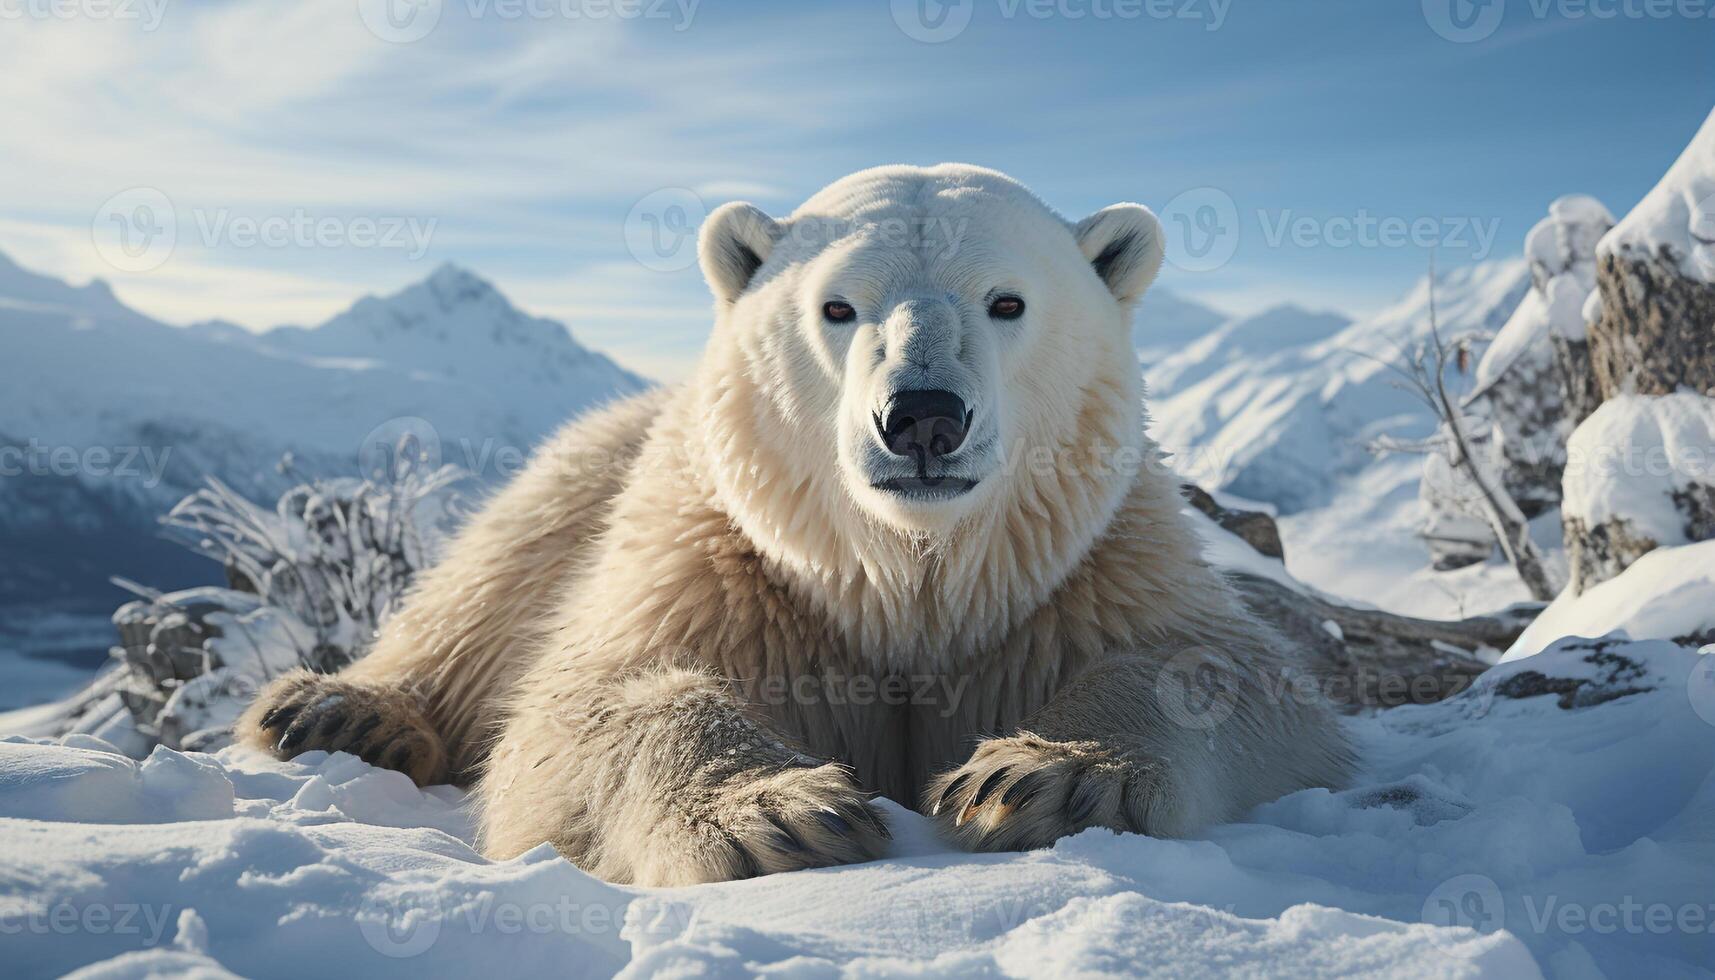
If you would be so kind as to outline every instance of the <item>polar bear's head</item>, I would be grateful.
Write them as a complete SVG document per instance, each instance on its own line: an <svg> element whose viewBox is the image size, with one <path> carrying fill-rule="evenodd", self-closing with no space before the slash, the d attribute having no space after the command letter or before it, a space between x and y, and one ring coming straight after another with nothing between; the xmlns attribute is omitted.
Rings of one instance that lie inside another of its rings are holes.
<svg viewBox="0 0 1715 980"><path fill-rule="evenodd" d="M826 187L786 219L773 218L747 203L728 204L711 213L699 237L700 264L717 302L717 326L701 376L721 495L752 536L817 563L806 542L887 532L931 542L1021 509L1062 508L1059 498L1070 492L1096 521L1111 514L1126 481L1119 465L1112 476L1070 471L1098 442L1111 454L1142 446L1141 383L1129 331L1130 311L1160 268L1164 241L1155 215L1138 204L1117 204L1071 224L1003 173L968 166L944 165L928 168L894 166L860 172Z"/></svg>

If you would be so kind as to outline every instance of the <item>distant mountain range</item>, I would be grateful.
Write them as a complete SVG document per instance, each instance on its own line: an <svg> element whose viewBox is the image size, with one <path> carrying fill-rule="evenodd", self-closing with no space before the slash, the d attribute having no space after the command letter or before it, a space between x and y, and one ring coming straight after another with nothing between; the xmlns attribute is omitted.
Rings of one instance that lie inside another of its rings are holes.
<svg viewBox="0 0 1715 980"><path fill-rule="evenodd" d="M1173 292L1159 285L1146 292L1137 309L1133 323L1133 345L1143 363L1150 364L1159 361L1204 336L1231 319L1231 315Z"/></svg>
<svg viewBox="0 0 1715 980"><path fill-rule="evenodd" d="M266 503L301 476L356 476L405 432L438 442L442 461L463 465L489 481L505 479L527 451L562 422L593 405L642 390L650 382L576 342L564 324L519 312L490 283L456 266L443 265L424 280L388 297L366 297L317 328L282 327L257 334L219 320L179 329L126 308L100 280L78 287L27 270L0 254L0 349L6 353L0 393L0 602L109 603L121 597L106 581L113 574L168 588L206 580L217 569L159 537L158 516L211 475ZM278 464L289 453L295 474L282 474Z"/></svg>
<svg viewBox="0 0 1715 980"><path fill-rule="evenodd" d="M1396 303L1362 320L1285 305L1226 321L1166 352L1157 345L1140 350L1150 395L1151 434L1176 457L1175 468L1208 487L1274 505L1287 514L1326 503L1336 483L1374 460L1366 444L1382 433L1425 436L1433 429L1427 409L1393 383L1396 379L1379 358L1388 362L1428 335L1430 284L1426 276ZM1498 331L1529 289L1529 272L1523 259L1508 259L1442 271L1435 277L1434 298L1443 337ZM1149 333L1148 308L1141 310L1137 333ZM1176 297L1170 306L1183 319L1186 301Z"/></svg>
<svg viewBox="0 0 1715 980"><path fill-rule="evenodd" d="M592 405L644 389L649 382L577 342L563 324L521 312L487 281L454 265L441 266L424 280L386 297L366 296L318 327L283 326L259 334L220 320L174 328L129 309L99 280L80 287L28 271L0 254L0 348L7 354L0 394L0 605L48 601L110 605L123 596L106 582L115 574L165 588L204 582L217 570L159 535L158 517L211 475L264 502L304 476L357 476L406 432L427 437L441 456L491 482L504 481L545 434ZM1380 431L1427 431L1427 416L1368 355L1391 356L1428 329L1426 280L1392 307L1363 320L1286 305L1238 318L1160 288L1145 296L1133 335L1148 381L1153 435L1178 457L1178 468L1206 485L1293 511L1323 503L1338 480L1370 462L1363 444ZM1436 300L1447 333L1497 329L1515 309L1529 282L1521 259L1446 271L1437 277ZM289 453L293 473L279 471Z"/></svg>

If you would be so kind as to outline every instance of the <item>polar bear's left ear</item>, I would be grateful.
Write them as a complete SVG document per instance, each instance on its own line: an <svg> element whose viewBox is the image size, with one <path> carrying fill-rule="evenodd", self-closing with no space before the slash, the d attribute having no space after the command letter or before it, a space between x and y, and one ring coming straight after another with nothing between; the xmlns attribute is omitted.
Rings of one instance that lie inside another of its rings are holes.
<svg viewBox="0 0 1715 980"><path fill-rule="evenodd" d="M1077 242L1096 273L1124 307L1129 307L1140 298L1159 272L1164 256L1164 236L1158 219L1146 206L1130 203L1110 205L1080 221L1073 230Z"/></svg>
<svg viewBox="0 0 1715 980"><path fill-rule="evenodd" d="M781 226L758 208L746 202L731 202L716 209L707 217L699 234L698 255L704 277L718 301L728 305L736 300L768 257L782 233Z"/></svg>

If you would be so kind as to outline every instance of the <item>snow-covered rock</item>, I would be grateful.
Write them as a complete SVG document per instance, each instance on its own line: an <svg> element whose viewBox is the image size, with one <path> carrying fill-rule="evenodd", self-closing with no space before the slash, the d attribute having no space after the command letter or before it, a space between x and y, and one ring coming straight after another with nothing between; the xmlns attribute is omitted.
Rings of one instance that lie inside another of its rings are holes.
<svg viewBox="0 0 1715 980"><path fill-rule="evenodd" d="M1430 288L1426 277L1397 303L1354 324L1337 315L1281 307L1228 324L1147 369L1153 436L1171 453L1177 470L1204 487L1274 504L1286 515L1328 501L1337 484L1373 461L1367 443L1384 432L1428 436L1433 423L1426 407L1397 387L1386 363L1399 360L1401 350L1428 336ZM1513 311L1530 283L1524 261L1508 260L1437 272L1434 296L1443 336L1495 332Z"/></svg>
<svg viewBox="0 0 1715 980"><path fill-rule="evenodd" d="M1590 328L1592 366L1602 396L1608 398L1624 394L1666 394L1684 388L1715 395L1715 116L1713 112L1657 186L1600 241L1599 253L1600 316Z"/></svg>
<svg viewBox="0 0 1715 980"><path fill-rule="evenodd" d="M1601 244L1601 254L1636 261L1665 256L1677 266L1682 276L1715 285L1715 111L1711 113L1682 153L1655 187L1619 222Z"/></svg>
<svg viewBox="0 0 1715 980"><path fill-rule="evenodd" d="M1567 437L1583 416L1593 409L1584 306L1596 287L1596 244L1613 225L1613 218L1601 203L1585 195L1568 195L1551 203L1548 215L1526 236L1525 249L1533 285L1479 360L1467 406L1481 405L1494 429L1491 442L1503 484L1528 518L1558 504Z"/></svg>
<svg viewBox="0 0 1715 980"><path fill-rule="evenodd" d="M1 919L9 974L135 976L193 968L244 975L671 975L914 976L1216 975L1505 977L1699 976L1712 961L1710 890L1715 844L1707 817L1715 803L1715 660L1666 642L1575 641L1494 670L1453 700L1349 720L1365 769L1351 790L1299 792L1185 842L1090 831L1036 853L971 855L947 850L921 816L885 803L897 844L888 858L867 864L669 890L606 885L542 847L507 863L480 858L456 790L426 788L342 754L309 753L288 764L229 747L214 756L161 750L139 763L84 735L58 743L0 742L0 836Z"/></svg>
<svg viewBox="0 0 1715 980"><path fill-rule="evenodd" d="M1701 541L1715 536L1715 399L1687 392L1660 396L1621 396L1606 402L1576 429L1569 442L1564 487L1563 512L1574 594L1615 576L1655 547Z"/></svg>

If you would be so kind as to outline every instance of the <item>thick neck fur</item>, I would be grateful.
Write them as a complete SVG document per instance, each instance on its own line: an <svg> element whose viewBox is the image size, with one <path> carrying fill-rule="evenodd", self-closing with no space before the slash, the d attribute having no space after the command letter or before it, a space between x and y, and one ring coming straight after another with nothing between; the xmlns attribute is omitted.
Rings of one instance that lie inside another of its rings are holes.
<svg viewBox="0 0 1715 980"><path fill-rule="evenodd" d="M1099 365L1082 384L1059 388L1060 411L1048 414L1042 431L1018 434L1008 452L1008 464L983 504L948 533L915 534L881 523L850 498L832 461L808 466L787 457L806 440L831 453L832 439L813 425L816 415L780 401L783 385L771 384L759 365L766 354L739 344L711 344L711 350L732 352L706 360L682 404L692 415L682 421L687 432L697 432L687 463L710 489L715 502L764 559L771 576L796 599L818 609L837 629L853 654L887 669L953 666L1001 641L1049 598L1098 542L1127 494L1172 484L1153 473L1157 450L1143 435L1141 385L1132 356L1084 358Z"/></svg>

